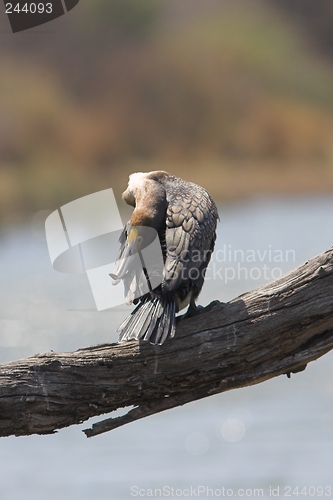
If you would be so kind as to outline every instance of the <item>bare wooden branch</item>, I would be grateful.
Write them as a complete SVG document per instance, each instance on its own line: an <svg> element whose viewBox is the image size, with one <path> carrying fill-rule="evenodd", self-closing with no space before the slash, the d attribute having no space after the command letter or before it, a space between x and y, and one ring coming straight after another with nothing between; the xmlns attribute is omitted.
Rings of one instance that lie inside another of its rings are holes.
<svg viewBox="0 0 333 500"><path fill-rule="evenodd" d="M226 305L215 301L197 317L184 320L179 324L175 338L158 347L134 341L121 344L98 345L71 353L46 353L0 366L0 436L54 433L58 429L85 421L90 417L107 413L122 407L135 406L125 416L105 420L84 431L88 437L110 430L143 417L221 392L258 383L284 373L289 374L304 369L307 363L321 356L333 348L333 249L329 249L279 280L238 297Z"/></svg>

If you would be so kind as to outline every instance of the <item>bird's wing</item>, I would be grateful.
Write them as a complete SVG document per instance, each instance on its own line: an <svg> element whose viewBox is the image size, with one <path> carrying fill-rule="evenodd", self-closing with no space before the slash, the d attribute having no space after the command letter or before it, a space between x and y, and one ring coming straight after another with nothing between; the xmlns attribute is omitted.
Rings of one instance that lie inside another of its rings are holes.
<svg viewBox="0 0 333 500"><path fill-rule="evenodd" d="M197 283L200 289L204 279L204 271L209 261L214 246L216 225L218 217L216 206L206 191L192 184L192 189L181 189L172 193L169 197L166 222L166 258L165 262L162 287L164 291L171 291L179 287L180 283L185 283L190 280Z"/></svg>
<svg viewBox="0 0 333 500"><path fill-rule="evenodd" d="M138 298L147 293L147 281L142 267L140 264L138 255L131 256L128 251L129 247L128 236L130 225L129 222L122 232L119 239L120 247L117 257L114 273L111 275L114 285L118 284L121 279L124 284L125 304L132 304ZM126 271L122 276L122 270L125 266ZM124 267L124 260L126 260L126 264ZM121 277L117 278L120 273Z"/></svg>
<svg viewBox="0 0 333 500"><path fill-rule="evenodd" d="M117 256L114 274L117 275L118 273L121 261L124 256L126 252L126 247L128 234L129 228L129 223L127 223L124 228L120 235L119 239L120 247Z"/></svg>

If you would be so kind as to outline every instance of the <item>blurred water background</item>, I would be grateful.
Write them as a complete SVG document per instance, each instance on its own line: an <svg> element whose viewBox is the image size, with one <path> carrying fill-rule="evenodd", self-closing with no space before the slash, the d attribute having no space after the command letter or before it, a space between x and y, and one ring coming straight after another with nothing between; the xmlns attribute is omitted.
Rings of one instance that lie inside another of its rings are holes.
<svg viewBox="0 0 333 500"><path fill-rule="evenodd" d="M163 169L206 187L218 202L220 211L217 248L200 301L203 306L215 299L225 301L269 281L332 246L333 172L333 5L323 0L97 0L82 0L72 11L52 23L12 35L2 2L0 6L0 361L5 362L48 350L65 351L116 340L115 328L129 312L126 306L97 313L86 276L56 273L50 264L43 228L45 217L60 206L82 196L112 187L119 202L130 172ZM50 435L0 439L0 499L101 500L151 496L151 488L180 488L177 497L186 497L186 489L201 487L232 491L235 499L241 487L248 495L271 499L277 486L281 497L297 486L310 497L330 496L328 487L333 487L332 460L333 425L332 356L331 352L288 380L285 375L256 386L208 398L137 422L88 441L80 431L94 421ZM255 262L241 262L240 254L255 253ZM201 490L201 499L212 494ZM131 214L124 207L123 220Z"/></svg>

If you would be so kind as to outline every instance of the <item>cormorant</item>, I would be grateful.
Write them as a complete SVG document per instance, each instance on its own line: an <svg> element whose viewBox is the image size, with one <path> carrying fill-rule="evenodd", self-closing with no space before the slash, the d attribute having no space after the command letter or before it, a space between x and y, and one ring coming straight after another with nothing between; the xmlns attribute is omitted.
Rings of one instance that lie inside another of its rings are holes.
<svg viewBox="0 0 333 500"><path fill-rule="evenodd" d="M126 303L138 305L128 318L118 328L120 342L131 339L149 340L153 344L162 344L167 338L175 336L176 313L189 305L187 315L193 315L196 310L195 302L203 286L205 274L215 244L218 213L215 203L205 189L191 182L187 182L173 175L163 171L155 171L147 173L138 172L130 175L128 186L122 195L123 200L135 209L120 238L121 247L117 259L115 273L110 275L113 279L113 284L117 284L122 278L125 286ZM163 256L164 265L160 272L161 278L158 285L154 290L149 284L149 293L140 293L143 278L147 279L147 271L141 267L141 278L131 267L130 263L134 255L149 243L147 233L143 230L148 227L157 231Z"/></svg>

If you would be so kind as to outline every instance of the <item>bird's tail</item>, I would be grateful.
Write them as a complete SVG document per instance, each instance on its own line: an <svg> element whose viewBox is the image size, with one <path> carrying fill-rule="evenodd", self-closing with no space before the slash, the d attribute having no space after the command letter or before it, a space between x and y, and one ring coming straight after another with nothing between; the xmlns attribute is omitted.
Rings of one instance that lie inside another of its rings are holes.
<svg viewBox="0 0 333 500"><path fill-rule="evenodd" d="M131 339L138 339L148 340L153 344L163 344L168 337L172 338L175 334L176 318L175 319L176 309L176 304L174 300L165 298L147 296L133 311L129 317L118 327L117 331L120 332L119 337L119 343Z"/></svg>

